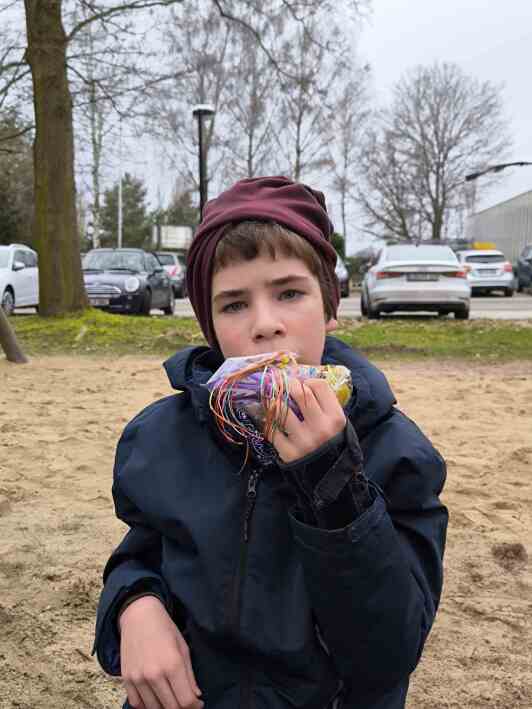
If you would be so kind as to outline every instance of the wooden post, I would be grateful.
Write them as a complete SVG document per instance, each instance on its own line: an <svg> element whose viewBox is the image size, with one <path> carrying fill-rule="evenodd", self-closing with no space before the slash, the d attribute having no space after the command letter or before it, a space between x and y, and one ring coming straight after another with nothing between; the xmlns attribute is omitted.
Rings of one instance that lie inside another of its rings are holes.
<svg viewBox="0 0 532 709"><path fill-rule="evenodd" d="M27 363L28 360L19 346L14 332L2 307L0 305L0 344L5 354L8 361L16 363Z"/></svg>

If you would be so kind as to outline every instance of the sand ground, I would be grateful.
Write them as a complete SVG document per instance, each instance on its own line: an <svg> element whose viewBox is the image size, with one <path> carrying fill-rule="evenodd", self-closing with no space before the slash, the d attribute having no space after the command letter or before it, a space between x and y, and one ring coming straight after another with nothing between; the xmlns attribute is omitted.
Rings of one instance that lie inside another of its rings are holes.
<svg viewBox="0 0 532 709"><path fill-rule="evenodd" d="M114 518L110 491L114 448L125 422L143 406L171 391L158 359L126 357L117 359L56 357L35 359L27 366L14 366L0 358L0 709L108 709L121 706L121 682L106 677L90 654L95 612L103 563L126 529ZM448 460L448 478L444 498L451 514L446 561L446 583L440 611L420 666L413 678L408 709L463 708L531 709L532 705L532 392L532 362L497 365L427 362L382 364L394 388L401 408L421 426Z"/></svg>

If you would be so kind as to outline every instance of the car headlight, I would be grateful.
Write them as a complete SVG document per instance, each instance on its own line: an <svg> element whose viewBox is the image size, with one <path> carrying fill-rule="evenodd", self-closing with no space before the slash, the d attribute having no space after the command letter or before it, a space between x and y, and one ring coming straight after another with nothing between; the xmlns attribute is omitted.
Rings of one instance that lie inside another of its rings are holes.
<svg viewBox="0 0 532 709"><path fill-rule="evenodd" d="M124 286L127 293L128 292L134 292L138 290L140 286L140 281L138 278L134 277L130 277L125 280Z"/></svg>

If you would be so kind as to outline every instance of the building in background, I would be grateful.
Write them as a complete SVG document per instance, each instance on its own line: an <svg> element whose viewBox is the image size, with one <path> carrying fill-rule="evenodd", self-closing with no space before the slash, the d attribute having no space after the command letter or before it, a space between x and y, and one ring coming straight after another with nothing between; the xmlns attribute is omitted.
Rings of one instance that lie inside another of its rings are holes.
<svg viewBox="0 0 532 709"><path fill-rule="evenodd" d="M467 239L471 242L488 242L504 253L507 259L515 263L526 244L532 244L532 191L529 191L474 214L467 221Z"/></svg>
<svg viewBox="0 0 532 709"><path fill-rule="evenodd" d="M152 236L152 248L156 250L165 250L174 251L182 254L186 254L192 241L193 235L193 229L189 226L180 226L161 224L153 225Z"/></svg>

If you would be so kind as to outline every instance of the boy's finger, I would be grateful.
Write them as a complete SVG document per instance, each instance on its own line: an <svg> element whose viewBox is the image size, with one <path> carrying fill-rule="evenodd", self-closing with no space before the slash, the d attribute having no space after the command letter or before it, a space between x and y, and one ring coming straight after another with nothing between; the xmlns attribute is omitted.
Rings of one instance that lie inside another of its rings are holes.
<svg viewBox="0 0 532 709"><path fill-rule="evenodd" d="M307 381L303 382L297 381L291 385L290 392L290 396L299 408L303 417L303 422L296 417L298 424L305 427L312 426L322 417L323 413L314 391L312 387L308 385Z"/></svg>
<svg viewBox="0 0 532 709"><path fill-rule="evenodd" d="M142 701L147 709L163 709L162 706L148 683L144 682L136 686L138 692Z"/></svg>
<svg viewBox="0 0 532 709"><path fill-rule="evenodd" d="M200 709L205 705L197 695L193 687L194 686L185 667L183 666L184 672L171 673L168 679L173 693L180 707L186 707L190 709Z"/></svg>
<svg viewBox="0 0 532 709"><path fill-rule="evenodd" d="M315 400L320 409L324 412L331 413L335 411L343 411L341 406L335 393L329 384L324 379L308 379L305 383L308 388L312 391Z"/></svg>
<svg viewBox="0 0 532 709"><path fill-rule="evenodd" d="M186 642L180 632L178 634L177 642L179 650L184 662L186 671L190 686L193 692L199 697L202 693L198 685L195 676L193 669L190 655L190 651Z"/></svg>
<svg viewBox="0 0 532 709"><path fill-rule="evenodd" d="M126 691L128 703L130 704L133 709L146 709L146 707L135 687L131 682L124 681L124 687Z"/></svg>
<svg viewBox="0 0 532 709"><path fill-rule="evenodd" d="M188 683L188 677L180 682L174 682L174 672L169 677L155 687L157 695L163 709L181 709L181 707L187 707L187 709L202 709L204 704L195 694L193 690Z"/></svg>

